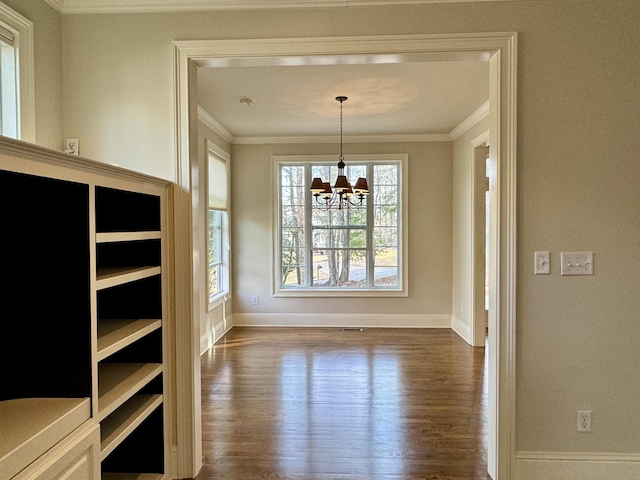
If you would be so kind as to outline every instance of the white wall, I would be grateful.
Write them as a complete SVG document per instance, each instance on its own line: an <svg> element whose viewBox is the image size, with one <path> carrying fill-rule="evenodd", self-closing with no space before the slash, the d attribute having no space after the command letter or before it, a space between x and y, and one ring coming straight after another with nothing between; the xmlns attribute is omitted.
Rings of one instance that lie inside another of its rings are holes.
<svg viewBox="0 0 640 480"><path fill-rule="evenodd" d="M427 322L444 318L450 322L451 304L451 141L426 143L368 144L347 144L344 154L408 154L409 212L409 253L408 257L409 279L409 297L405 298L277 298L272 296L273 235L272 226L275 199L271 183L273 177L271 155L336 154L336 146L331 144L299 145L234 145L232 149L233 158L232 181L235 229L233 246L235 271L234 288L234 318L245 318L249 315L264 314L302 314L318 312L341 312L348 315L386 314L385 325L398 325L401 318L405 321ZM260 295L260 305L252 305L251 295Z"/></svg>
<svg viewBox="0 0 640 480"><path fill-rule="evenodd" d="M640 356L637 351L640 334L640 140L637 127L640 123L640 2L632 0L581 0L525 1L391 7L355 7L336 9L113 15L70 15L63 17L64 134L80 137L82 148L92 157L174 180L175 176L171 40L403 34L491 31L519 31L518 58L518 156L517 357L516 442L519 452L554 452L561 457L569 452L610 452L640 456ZM595 275L590 277L564 277L559 275L559 251L595 251ZM533 251L551 250L551 276L533 276ZM245 204L239 217L245 232L264 232L258 213ZM590 434L576 433L576 412L580 409L593 409L594 426ZM266 285L246 283L240 271L238 281L259 294ZM251 308L239 297L238 309ZM385 311L393 311L392 304L380 302ZM535 466L555 461L553 455ZM279 309L275 303L261 307Z"/></svg>

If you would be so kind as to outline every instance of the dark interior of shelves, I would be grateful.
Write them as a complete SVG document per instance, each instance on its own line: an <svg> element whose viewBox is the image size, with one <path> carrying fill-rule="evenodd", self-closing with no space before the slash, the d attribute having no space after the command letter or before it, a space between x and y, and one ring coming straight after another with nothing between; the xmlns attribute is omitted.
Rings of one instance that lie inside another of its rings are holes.
<svg viewBox="0 0 640 480"><path fill-rule="evenodd" d="M0 170L0 271L3 286L0 290L0 309L3 327L0 337L0 400L33 397L88 397L91 393L91 334L89 276L89 212L88 185Z"/></svg>
<svg viewBox="0 0 640 480"><path fill-rule="evenodd" d="M97 244L96 259L97 268L120 267L130 267L157 266L161 265L161 242L158 238L153 240L133 241Z"/></svg>
<svg viewBox="0 0 640 480"><path fill-rule="evenodd" d="M162 317L161 284L161 278L159 274L151 277L117 286L98 291L97 302L98 319L158 319Z"/></svg>
<svg viewBox="0 0 640 480"><path fill-rule="evenodd" d="M163 416L162 406L159 406L102 462L102 472L117 473L164 473Z"/></svg>
<svg viewBox="0 0 640 480"><path fill-rule="evenodd" d="M161 227L161 220L160 197L151 195L97 186L96 191L96 231L100 233L115 232L150 231L159 231Z"/></svg>

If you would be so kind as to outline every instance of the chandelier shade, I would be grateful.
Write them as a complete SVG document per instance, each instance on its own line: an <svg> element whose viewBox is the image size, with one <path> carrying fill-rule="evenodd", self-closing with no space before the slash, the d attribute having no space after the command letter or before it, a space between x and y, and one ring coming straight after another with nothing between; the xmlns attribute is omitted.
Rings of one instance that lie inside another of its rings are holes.
<svg viewBox="0 0 640 480"><path fill-rule="evenodd" d="M327 208L332 208L343 209L353 205L354 206L362 205L364 199L369 193L368 184L366 178L362 177L358 178L353 188L346 178L345 171L345 166L343 152L343 102L347 100L347 96L339 96L335 99L340 102L340 152L338 165L338 173L336 181L332 189L330 182L323 181L320 177L313 178L310 189L311 193L315 198L317 203L324 205Z"/></svg>

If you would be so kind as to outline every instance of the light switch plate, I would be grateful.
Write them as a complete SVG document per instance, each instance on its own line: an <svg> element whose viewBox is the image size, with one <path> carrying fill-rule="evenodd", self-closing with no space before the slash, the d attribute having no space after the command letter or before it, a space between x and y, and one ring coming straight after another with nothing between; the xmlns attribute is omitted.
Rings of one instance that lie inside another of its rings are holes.
<svg viewBox="0 0 640 480"><path fill-rule="evenodd" d="M550 273L550 251L536 251L534 254L534 273L537 275L545 275Z"/></svg>
<svg viewBox="0 0 640 480"><path fill-rule="evenodd" d="M561 252L561 275L593 275L593 252Z"/></svg>
<svg viewBox="0 0 640 480"><path fill-rule="evenodd" d="M75 137L77 138L67 138L65 144L65 152L71 155L79 156L79 138Z"/></svg>

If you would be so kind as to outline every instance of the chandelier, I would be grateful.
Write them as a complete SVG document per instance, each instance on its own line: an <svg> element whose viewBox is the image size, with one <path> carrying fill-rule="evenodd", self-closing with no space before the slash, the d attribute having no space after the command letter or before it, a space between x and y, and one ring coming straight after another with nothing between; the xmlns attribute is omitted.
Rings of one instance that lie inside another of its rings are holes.
<svg viewBox="0 0 640 480"><path fill-rule="evenodd" d="M333 190L329 182L325 182L319 177L313 178L310 190L317 203L323 205L327 208L336 208L340 210L347 207L362 205L365 196L369 194L368 184L366 178L362 177L358 178L354 187L348 182L344 172L345 166L343 152L343 115L342 106L343 102L347 100L347 96L339 96L335 99L340 102L340 152L338 165L338 175Z"/></svg>

